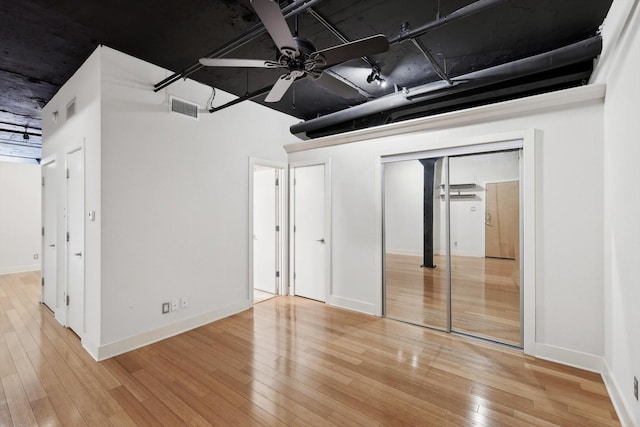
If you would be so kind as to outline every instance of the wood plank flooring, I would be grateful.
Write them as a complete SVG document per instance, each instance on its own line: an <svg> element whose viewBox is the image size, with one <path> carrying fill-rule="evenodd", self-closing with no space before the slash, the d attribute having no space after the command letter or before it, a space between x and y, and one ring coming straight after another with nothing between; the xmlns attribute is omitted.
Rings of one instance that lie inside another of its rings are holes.
<svg viewBox="0 0 640 427"><path fill-rule="evenodd" d="M520 346L520 283L518 262L514 260L493 258L453 256L451 264L452 272L452 330L498 341L513 345ZM393 254L386 254L386 315L393 318L443 329L447 326L446 308L447 304L447 274L445 257L434 256L435 269L421 268L422 257Z"/></svg>
<svg viewBox="0 0 640 427"><path fill-rule="evenodd" d="M49 311L38 303L39 273L0 275L0 426L45 426L226 425L309 426L416 426L549 426L553 425L610 426L620 425L599 375L528 357L517 351L437 332L412 325L335 308L302 298L278 297L265 301L242 313L100 363L94 362L83 350L76 335L56 323Z"/></svg>

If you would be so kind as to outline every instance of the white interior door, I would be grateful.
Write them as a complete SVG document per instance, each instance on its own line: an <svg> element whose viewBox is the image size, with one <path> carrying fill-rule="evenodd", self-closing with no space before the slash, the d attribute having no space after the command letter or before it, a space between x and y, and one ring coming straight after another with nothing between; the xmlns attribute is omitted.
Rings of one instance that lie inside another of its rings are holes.
<svg viewBox="0 0 640 427"><path fill-rule="evenodd" d="M42 223L43 223L42 274L42 302L50 309L55 312L58 305L57 298L57 251L56 247L57 239L57 209L56 162L52 161L42 166L43 189L42 187L43 214Z"/></svg>
<svg viewBox="0 0 640 427"><path fill-rule="evenodd" d="M326 247L325 216L325 165L316 165L312 166L298 167L294 169L294 248L294 294L324 302L326 297L326 264L327 260Z"/></svg>
<svg viewBox="0 0 640 427"><path fill-rule="evenodd" d="M67 154L66 162L67 166L67 202L66 206L67 222L67 293L66 297L67 311L67 325L82 337L84 329L84 311L85 307L84 300L84 151L80 149Z"/></svg>
<svg viewBox="0 0 640 427"><path fill-rule="evenodd" d="M273 168L257 166L252 177L254 181L253 192L253 279L255 289L275 294L277 293L277 279L276 275L277 267L277 235L276 228L277 224L278 188L276 184L277 170Z"/></svg>

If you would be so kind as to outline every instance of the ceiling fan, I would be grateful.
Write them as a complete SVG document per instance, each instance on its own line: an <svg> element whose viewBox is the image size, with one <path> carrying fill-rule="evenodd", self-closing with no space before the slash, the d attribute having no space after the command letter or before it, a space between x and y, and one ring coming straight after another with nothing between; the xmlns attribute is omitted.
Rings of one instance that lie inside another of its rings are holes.
<svg viewBox="0 0 640 427"><path fill-rule="evenodd" d="M252 6L279 50L276 60L235 59L229 58L200 58L200 63L205 66L220 67L277 68L287 70L275 83L266 97L265 102L279 102L295 80L307 77L317 81L321 76L332 76L322 72L330 67L352 59L385 52L389 49L389 43L386 37L380 34L318 51L309 41L292 35L277 1L271 0L251 0ZM323 77L330 89L339 89L340 84L351 91L354 89L334 78L327 79Z"/></svg>

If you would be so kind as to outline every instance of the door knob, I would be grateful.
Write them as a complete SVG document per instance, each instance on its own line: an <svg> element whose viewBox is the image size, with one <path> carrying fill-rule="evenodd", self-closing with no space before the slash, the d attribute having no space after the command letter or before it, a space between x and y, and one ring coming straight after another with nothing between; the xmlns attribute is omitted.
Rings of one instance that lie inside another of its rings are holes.
<svg viewBox="0 0 640 427"><path fill-rule="evenodd" d="M316 241L321 243L323 244L325 243L325 239L323 238L321 239L316 240Z"/></svg>
<svg viewBox="0 0 640 427"><path fill-rule="evenodd" d="M73 254L76 256L82 256L82 252L78 252Z"/></svg>

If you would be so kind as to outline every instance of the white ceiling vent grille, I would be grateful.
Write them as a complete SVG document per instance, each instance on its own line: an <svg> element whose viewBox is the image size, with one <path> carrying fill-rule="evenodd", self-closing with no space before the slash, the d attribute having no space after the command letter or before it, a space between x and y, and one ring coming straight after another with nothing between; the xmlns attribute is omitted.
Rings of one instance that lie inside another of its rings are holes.
<svg viewBox="0 0 640 427"><path fill-rule="evenodd" d="M199 105L195 104L181 100L177 98L171 97L170 102L171 112L178 113L198 120L198 111Z"/></svg>
<svg viewBox="0 0 640 427"><path fill-rule="evenodd" d="M66 118L67 120L71 118L71 117L75 115L76 110L75 108L76 100L75 98L67 104L66 111Z"/></svg>

